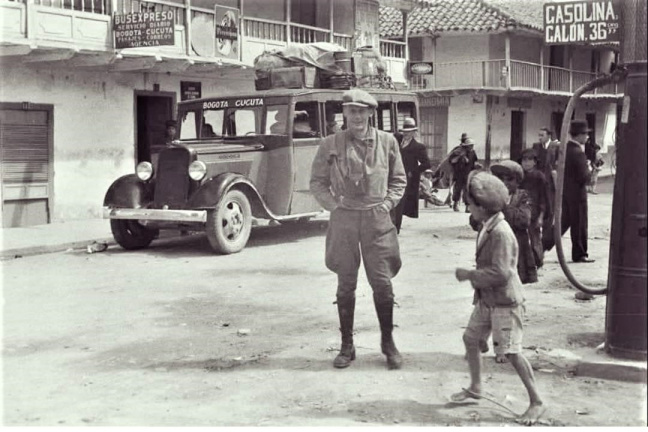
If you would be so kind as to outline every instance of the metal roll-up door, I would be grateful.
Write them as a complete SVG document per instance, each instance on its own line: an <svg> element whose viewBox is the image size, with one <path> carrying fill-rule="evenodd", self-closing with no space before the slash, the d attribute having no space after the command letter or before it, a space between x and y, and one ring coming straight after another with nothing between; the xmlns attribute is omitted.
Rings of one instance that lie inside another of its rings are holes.
<svg viewBox="0 0 648 432"><path fill-rule="evenodd" d="M0 132L2 195L2 228L37 225L49 223L49 201L51 194L51 110L31 108L29 109L0 109Z"/></svg>

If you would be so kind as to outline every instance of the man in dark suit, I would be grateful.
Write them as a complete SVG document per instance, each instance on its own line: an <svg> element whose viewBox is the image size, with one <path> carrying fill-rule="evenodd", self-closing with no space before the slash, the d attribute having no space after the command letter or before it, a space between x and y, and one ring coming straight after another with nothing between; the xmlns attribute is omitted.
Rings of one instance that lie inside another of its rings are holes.
<svg viewBox="0 0 648 432"><path fill-rule="evenodd" d="M587 247L588 227L588 208L586 187L589 181L590 174L584 148L585 144L589 138L588 134L590 130L586 122L581 120L573 120L570 125L569 132L571 138L567 143L565 153L564 181L562 199L561 231L563 235L569 228L572 244L572 260L576 263L589 263L595 261L588 257ZM549 251L553 245L553 237L549 245Z"/></svg>
<svg viewBox="0 0 648 432"><path fill-rule="evenodd" d="M403 126L399 133L396 137L399 142L401 156L407 177L407 184L404 195L400 202L392 211L392 220L397 229L400 233L403 215L413 218L418 218L419 194L420 174L431 167L431 163L427 155L426 147L415 138L417 127L414 118L405 118Z"/></svg>
<svg viewBox="0 0 648 432"><path fill-rule="evenodd" d="M553 213L555 194L556 169L560 145L558 141L552 139L552 134L549 128L544 127L539 130L539 142L533 144L532 148L537 156L537 169L543 173L546 180L547 189L548 205L543 216L542 241L544 250L549 250L553 245Z"/></svg>

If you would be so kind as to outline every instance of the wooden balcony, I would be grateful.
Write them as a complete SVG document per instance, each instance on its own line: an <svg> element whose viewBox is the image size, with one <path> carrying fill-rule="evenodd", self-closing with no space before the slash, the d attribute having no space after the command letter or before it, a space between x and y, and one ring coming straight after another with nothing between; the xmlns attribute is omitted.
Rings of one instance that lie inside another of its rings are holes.
<svg viewBox="0 0 648 432"><path fill-rule="evenodd" d="M68 66L94 66L123 71L150 70L158 72L177 72L184 71L209 72L229 65L235 67L252 66L255 58L265 50L282 48L295 43L332 42L351 50L353 35L336 33L331 30L299 24L244 17L240 20L240 39L238 48L225 55L217 50L213 32L216 15L216 10L192 6L190 0L180 3L160 0L0 0L0 13L3 17L0 38L0 58L18 58L23 62L44 62ZM113 14L122 14L135 12L155 12L174 10L174 46L167 46L115 49L113 31Z"/></svg>
<svg viewBox="0 0 648 432"><path fill-rule="evenodd" d="M581 86L595 78L596 74L590 72L580 71L514 60L510 60L510 71L507 70L505 59L494 60L440 63L434 64L434 75L412 76L410 80L410 88L414 90L497 90L530 91L550 94L569 95ZM621 84L611 84L586 94L602 95L618 95L624 92Z"/></svg>

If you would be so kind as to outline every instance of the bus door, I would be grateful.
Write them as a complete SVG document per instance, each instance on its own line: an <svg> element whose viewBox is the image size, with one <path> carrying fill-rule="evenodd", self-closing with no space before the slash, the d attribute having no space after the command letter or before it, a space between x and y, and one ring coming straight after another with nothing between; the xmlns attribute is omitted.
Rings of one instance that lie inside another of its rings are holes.
<svg viewBox="0 0 648 432"><path fill-rule="evenodd" d="M324 137L322 120L321 105L316 101L295 102L291 133L293 138L293 154L295 171L290 210L290 214L296 214L320 211L321 207L310 192L311 166L317 152L320 140Z"/></svg>

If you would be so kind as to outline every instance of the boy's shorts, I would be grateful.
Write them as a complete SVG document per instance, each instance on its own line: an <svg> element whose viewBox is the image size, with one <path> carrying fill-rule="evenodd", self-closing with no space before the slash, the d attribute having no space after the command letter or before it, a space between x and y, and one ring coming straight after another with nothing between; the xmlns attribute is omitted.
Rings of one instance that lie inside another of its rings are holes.
<svg viewBox="0 0 648 432"><path fill-rule="evenodd" d="M465 338L477 343L481 340L486 341L492 332L493 338L494 352L497 354L517 354L522 352L523 324L523 320L525 309L523 305L519 305L514 307L491 307L485 306L478 302L475 306L464 334Z"/></svg>

